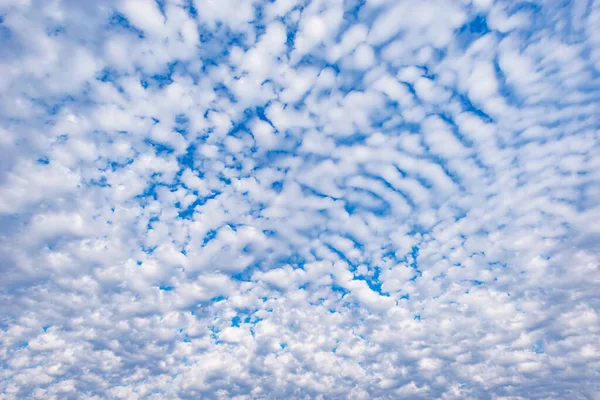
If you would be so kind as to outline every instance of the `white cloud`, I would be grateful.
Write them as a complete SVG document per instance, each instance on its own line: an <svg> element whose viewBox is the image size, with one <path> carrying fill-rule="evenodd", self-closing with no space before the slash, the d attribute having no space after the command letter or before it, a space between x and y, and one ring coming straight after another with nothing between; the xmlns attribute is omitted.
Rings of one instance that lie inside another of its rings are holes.
<svg viewBox="0 0 600 400"><path fill-rule="evenodd" d="M0 315L0 397L7 398L351 398L594 398L599 391L598 308L600 187L597 5L584 2L515 6L499 1L381 1L241 2L192 1L0 1L0 242L1 300Z"/></svg>

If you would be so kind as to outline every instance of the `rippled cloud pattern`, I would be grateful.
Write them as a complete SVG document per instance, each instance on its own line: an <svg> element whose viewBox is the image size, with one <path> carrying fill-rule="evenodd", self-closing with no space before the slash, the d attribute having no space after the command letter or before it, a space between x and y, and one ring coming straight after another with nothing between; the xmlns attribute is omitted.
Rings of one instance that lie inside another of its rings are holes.
<svg viewBox="0 0 600 400"><path fill-rule="evenodd" d="M600 399L600 1L384 0L0 0L0 399Z"/></svg>

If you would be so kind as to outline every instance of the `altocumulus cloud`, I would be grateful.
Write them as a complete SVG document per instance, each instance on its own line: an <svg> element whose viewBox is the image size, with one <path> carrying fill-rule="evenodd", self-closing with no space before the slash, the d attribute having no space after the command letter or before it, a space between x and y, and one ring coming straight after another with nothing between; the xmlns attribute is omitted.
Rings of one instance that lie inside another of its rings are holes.
<svg viewBox="0 0 600 400"><path fill-rule="evenodd" d="M600 387L600 1L382 0L220 0L1 0L0 13L0 399L276 399L512 398L598 399Z"/></svg>

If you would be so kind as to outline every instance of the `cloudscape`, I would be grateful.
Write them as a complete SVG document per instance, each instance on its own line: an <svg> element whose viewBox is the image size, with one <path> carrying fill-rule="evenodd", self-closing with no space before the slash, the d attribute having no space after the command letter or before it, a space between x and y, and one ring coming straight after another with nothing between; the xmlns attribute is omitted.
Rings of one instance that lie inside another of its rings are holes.
<svg viewBox="0 0 600 400"><path fill-rule="evenodd" d="M0 399L600 399L600 1L381 0L0 0Z"/></svg>

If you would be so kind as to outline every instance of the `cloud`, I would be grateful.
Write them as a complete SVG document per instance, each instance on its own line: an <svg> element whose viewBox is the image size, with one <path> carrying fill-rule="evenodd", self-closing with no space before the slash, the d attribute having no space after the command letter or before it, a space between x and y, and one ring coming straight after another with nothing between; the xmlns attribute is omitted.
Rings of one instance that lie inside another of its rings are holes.
<svg viewBox="0 0 600 400"><path fill-rule="evenodd" d="M0 220L0 398L104 398L149 399L174 398L594 398L600 391L599 317L600 159L598 2L512 4L502 1L424 1L312 2L112 1L0 1Z"/></svg>

